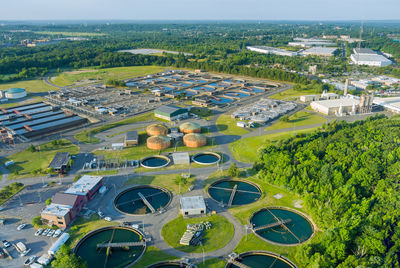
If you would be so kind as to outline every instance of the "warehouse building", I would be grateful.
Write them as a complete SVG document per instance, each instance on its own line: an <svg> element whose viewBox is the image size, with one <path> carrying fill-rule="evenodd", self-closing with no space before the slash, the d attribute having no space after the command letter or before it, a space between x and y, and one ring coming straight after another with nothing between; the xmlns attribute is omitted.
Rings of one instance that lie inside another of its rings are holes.
<svg viewBox="0 0 400 268"><path fill-rule="evenodd" d="M84 175L77 181L73 183L71 187L67 189L64 193L69 194L81 195L87 198L85 199L87 200L91 200L96 192L98 191L103 184L103 177L101 176L96 176Z"/></svg>
<svg viewBox="0 0 400 268"><path fill-rule="evenodd" d="M258 52L258 53L271 54L283 56L287 56L291 57L293 56L297 56L298 54L297 52L285 50L283 49L265 46L248 46L245 48L251 51Z"/></svg>
<svg viewBox="0 0 400 268"><path fill-rule="evenodd" d="M315 46L317 47L312 47L301 52L302 55L306 56L311 55L325 57L329 57L334 56L334 54L337 49L337 47L327 47Z"/></svg>
<svg viewBox="0 0 400 268"><path fill-rule="evenodd" d="M165 105L156 109L154 112L155 117L156 117L169 121L173 121L179 119L187 118L188 116L188 110L185 108L179 107L172 105Z"/></svg>
<svg viewBox="0 0 400 268"><path fill-rule="evenodd" d="M134 146L138 145L139 140L138 136L138 132L136 131L128 131L125 136L124 143L124 147Z"/></svg>
<svg viewBox="0 0 400 268"><path fill-rule="evenodd" d="M188 197L181 197L180 202L181 208L181 212L184 217L191 216L198 216L205 215L206 213L206 207L204 199L202 196L190 196Z"/></svg>
<svg viewBox="0 0 400 268"><path fill-rule="evenodd" d="M311 108L315 111L319 112L326 115L339 115L348 113L352 113L352 114L356 113L360 100L352 98L343 98L339 99L333 99L329 100L315 101L311 102Z"/></svg>
<svg viewBox="0 0 400 268"><path fill-rule="evenodd" d="M367 48L355 48L354 50L353 48L354 55L353 53L350 57L353 63L357 65L363 65L381 67L387 66L392 64L392 61L372 50Z"/></svg>

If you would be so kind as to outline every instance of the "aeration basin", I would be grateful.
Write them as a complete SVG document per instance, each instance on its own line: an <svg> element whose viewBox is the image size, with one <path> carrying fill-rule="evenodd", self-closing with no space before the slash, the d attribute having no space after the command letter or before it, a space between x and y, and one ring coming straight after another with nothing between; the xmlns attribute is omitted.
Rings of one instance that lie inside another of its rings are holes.
<svg viewBox="0 0 400 268"><path fill-rule="evenodd" d="M297 266L289 260L283 257L278 254L272 252L262 251L250 251L241 254L234 259L234 262L228 262L224 268L239 268L245 265L245 267L258 268L272 267L275 268L296 268Z"/></svg>
<svg viewBox="0 0 400 268"><path fill-rule="evenodd" d="M261 189L257 185L253 183L248 181L238 180L232 180L227 179L223 180L220 180L210 185L208 192L211 198L218 202L230 207L244 205L252 203L256 201L261 197L262 193Z"/></svg>
<svg viewBox="0 0 400 268"><path fill-rule="evenodd" d="M89 268L106 267L106 268L125 267L134 263L140 259L145 251L146 247L142 233L135 229L109 226L92 231L79 240L74 249L74 253L82 258L87 264Z"/></svg>
<svg viewBox="0 0 400 268"><path fill-rule="evenodd" d="M202 153L199 153L192 156L192 161L198 164L203 165L211 165L219 163L221 159L221 157L219 154L211 152L206 152Z"/></svg>
<svg viewBox="0 0 400 268"><path fill-rule="evenodd" d="M114 205L117 210L122 213L132 215L141 215L155 212L160 210L168 206L172 199L172 197L169 191L163 188L157 186L143 185L139 185L125 190L119 194L117 196L114 200Z"/></svg>
<svg viewBox="0 0 400 268"><path fill-rule="evenodd" d="M143 158L140 162L140 164L142 167L150 169L161 168L168 166L170 162L170 160L168 157L160 155L154 155L156 156L151 156Z"/></svg>
<svg viewBox="0 0 400 268"><path fill-rule="evenodd" d="M286 208L276 207L270 207L268 208L264 208L256 212L251 216L249 221L256 235L270 243L288 246L302 244L313 236L313 225L307 217L294 210Z"/></svg>

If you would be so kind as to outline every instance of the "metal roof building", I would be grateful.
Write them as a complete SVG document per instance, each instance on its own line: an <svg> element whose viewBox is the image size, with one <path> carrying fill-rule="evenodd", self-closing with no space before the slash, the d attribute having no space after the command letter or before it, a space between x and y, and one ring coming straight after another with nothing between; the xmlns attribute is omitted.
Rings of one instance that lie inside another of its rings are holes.
<svg viewBox="0 0 400 268"><path fill-rule="evenodd" d="M77 181L73 183L71 187L67 189L64 193L69 194L83 195L90 199L97 190L101 187L103 183L102 184L103 177L101 176L96 176L84 175Z"/></svg>
<svg viewBox="0 0 400 268"><path fill-rule="evenodd" d="M305 56L310 55L321 56L326 57L330 57L334 55L334 53L337 49L337 47L327 47L315 46L317 47L312 47L301 52L301 54Z"/></svg>
<svg viewBox="0 0 400 268"><path fill-rule="evenodd" d="M183 216L187 216L202 215L206 214L206 207L203 196L190 196L188 197L181 197L180 201L181 207L181 211Z"/></svg>
<svg viewBox="0 0 400 268"><path fill-rule="evenodd" d="M126 147L133 145L137 145L139 141L138 136L138 132L136 131L128 131L125 136L124 145Z"/></svg>
<svg viewBox="0 0 400 268"><path fill-rule="evenodd" d="M188 164L190 163L190 159L189 154L188 152L181 152L179 153L173 153L172 156L174 164Z"/></svg>
<svg viewBox="0 0 400 268"><path fill-rule="evenodd" d="M155 117L156 117L170 121L176 120L177 119L184 118L188 117L188 110L185 108L179 107L172 105L163 105L165 106L161 106L154 111L154 113Z"/></svg>
<svg viewBox="0 0 400 268"><path fill-rule="evenodd" d="M64 173L66 170L69 164L70 156L69 152L58 152L53 159L49 166L49 168L53 168L56 171L60 173Z"/></svg>

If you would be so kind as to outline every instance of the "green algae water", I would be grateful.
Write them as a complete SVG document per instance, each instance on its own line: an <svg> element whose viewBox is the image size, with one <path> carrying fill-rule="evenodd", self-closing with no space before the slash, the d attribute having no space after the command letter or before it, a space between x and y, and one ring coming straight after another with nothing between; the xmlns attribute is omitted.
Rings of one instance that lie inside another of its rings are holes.
<svg viewBox="0 0 400 268"><path fill-rule="evenodd" d="M228 180L219 181L211 185L208 190L209 194L213 199L226 205L228 205L233 190L236 184L237 186L237 190L234 196L232 204L234 206L243 205L255 202L261 197L261 191L254 185L250 183L244 181Z"/></svg>
<svg viewBox="0 0 400 268"><path fill-rule="evenodd" d="M86 237L80 242L78 244L76 250L75 248L76 255L80 256L87 264L89 268L105 267L110 268L116 268L123 267L137 260L141 255L144 250L144 246L137 246L126 248L115 248L111 249L111 253L107 259L106 254L106 248L101 249L97 249L97 244L110 242L111 238L113 243L120 242L137 242L141 240L141 235L135 231L116 227L106 227L105 229L93 232L93 234Z"/></svg>
<svg viewBox="0 0 400 268"><path fill-rule="evenodd" d="M266 255L262 254L255 254L253 255L247 255L239 258L237 261L249 267L254 268L263 268L267 267L278 268L292 268L292 266L285 262L273 256ZM233 264L227 267L238 268L240 268L239 267Z"/></svg>
<svg viewBox="0 0 400 268"><path fill-rule="evenodd" d="M256 230L256 234L269 241L288 245L301 243L309 239L313 233L313 229L311 224L306 218L301 215L291 211L283 209L275 208L265 208L257 212L251 217L250 221L251 225L255 228L275 223L281 221L289 220L291 222L285 223L285 226L280 225L270 228L260 230Z"/></svg>
<svg viewBox="0 0 400 268"><path fill-rule="evenodd" d="M141 193L151 205L155 210L161 209L167 205L170 201L170 196L167 192L155 187L147 186L140 186L131 188L121 193L115 198L114 203L116 208L123 213L130 214L144 214L151 213L151 211L144 203L138 194Z"/></svg>

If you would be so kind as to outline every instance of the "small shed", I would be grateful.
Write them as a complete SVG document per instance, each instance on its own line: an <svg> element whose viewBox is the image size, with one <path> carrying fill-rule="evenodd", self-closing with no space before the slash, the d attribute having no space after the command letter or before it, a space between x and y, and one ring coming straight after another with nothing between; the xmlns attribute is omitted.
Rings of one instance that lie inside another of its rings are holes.
<svg viewBox="0 0 400 268"><path fill-rule="evenodd" d="M206 213L206 207L204 199L202 196L189 196L187 197L181 197L180 202L181 208L181 212L184 217L187 216L196 216L205 215Z"/></svg>
<svg viewBox="0 0 400 268"><path fill-rule="evenodd" d="M173 153L172 156L174 164L188 164L190 163L190 159L189 154L188 152L181 152L179 153Z"/></svg>
<svg viewBox="0 0 400 268"><path fill-rule="evenodd" d="M125 147L134 146L138 145L138 132L136 131L128 131L125 136L124 145Z"/></svg>
<svg viewBox="0 0 400 268"><path fill-rule="evenodd" d="M124 146L124 143L112 143L111 147L112 147L113 150L122 150Z"/></svg>
<svg viewBox="0 0 400 268"><path fill-rule="evenodd" d="M54 157L52 161L49 166L49 168L53 168L56 171L60 173L65 173L67 169L69 164L70 156L69 152L58 152Z"/></svg>

